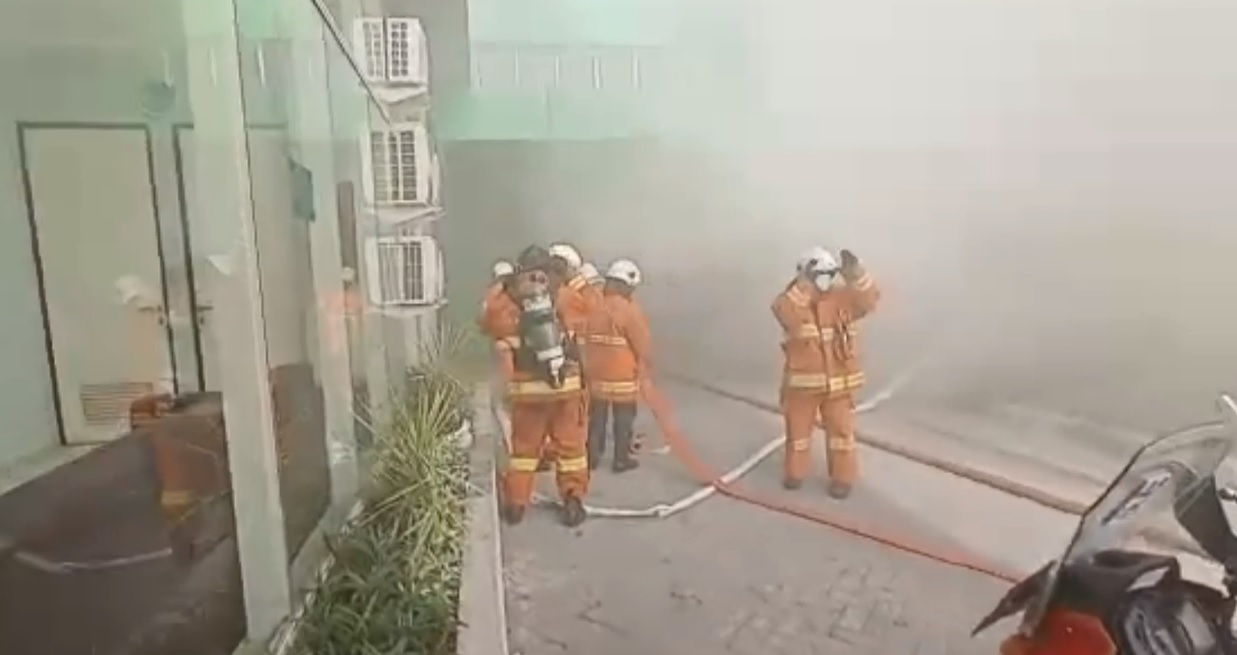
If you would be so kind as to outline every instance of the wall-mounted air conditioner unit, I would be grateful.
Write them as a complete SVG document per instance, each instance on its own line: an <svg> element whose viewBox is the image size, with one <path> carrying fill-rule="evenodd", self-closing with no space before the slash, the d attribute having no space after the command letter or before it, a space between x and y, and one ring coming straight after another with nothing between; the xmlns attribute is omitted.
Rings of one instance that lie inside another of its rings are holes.
<svg viewBox="0 0 1237 655"><path fill-rule="evenodd" d="M432 206L436 207L441 206L443 195L443 191L441 177L441 158L436 154L431 157L430 172L430 187L428 203Z"/></svg>
<svg viewBox="0 0 1237 655"><path fill-rule="evenodd" d="M354 22L354 46L356 59L361 63L365 77L370 81L376 83L406 84L426 86L429 80L429 66L427 41L419 19L413 18L360 18Z"/></svg>
<svg viewBox="0 0 1237 655"><path fill-rule="evenodd" d="M371 132L365 142L363 154L365 195L369 204L379 206L425 205L430 204L433 172L433 163L428 133L422 124L413 124Z"/></svg>
<svg viewBox="0 0 1237 655"><path fill-rule="evenodd" d="M445 287L443 271L443 256L434 238L427 236L372 237L366 241L366 258L368 290L371 303L383 307L402 307L436 305L442 300Z"/></svg>

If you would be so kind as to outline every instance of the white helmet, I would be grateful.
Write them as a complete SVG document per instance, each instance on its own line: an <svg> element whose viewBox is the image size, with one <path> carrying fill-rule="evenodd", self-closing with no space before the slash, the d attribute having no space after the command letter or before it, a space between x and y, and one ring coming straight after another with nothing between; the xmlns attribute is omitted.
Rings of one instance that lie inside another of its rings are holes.
<svg viewBox="0 0 1237 655"><path fill-rule="evenodd" d="M566 243L560 242L549 245L548 252L552 257L556 257L563 260L573 270L578 270L583 262L581 255L574 247Z"/></svg>
<svg viewBox="0 0 1237 655"><path fill-rule="evenodd" d="M836 272L839 268L839 263L832 253L822 247L813 247L801 256L797 263L796 268L797 273L811 276L815 274Z"/></svg>
<svg viewBox="0 0 1237 655"><path fill-rule="evenodd" d="M606 278L623 282L634 288L640 284L642 280L642 274L640 268L632 261L628 259L620 259L611 263L606 274Z"/></svg>
<svg viewBox="0 0 1237 655"><path fill-rule="evenodd" d="M579 271L580 275L589 283L596 283L602 281L602 276L595 266L590 262L586 262L580 266Z"/></svg>
<svg viewBox="0 0 1237 655"><path fill-rule="evenodd" d="M493 264L492 271L492 275L494 279L498 279L514 273L515 269L513 264L505 260L499 260Z"/></svg>

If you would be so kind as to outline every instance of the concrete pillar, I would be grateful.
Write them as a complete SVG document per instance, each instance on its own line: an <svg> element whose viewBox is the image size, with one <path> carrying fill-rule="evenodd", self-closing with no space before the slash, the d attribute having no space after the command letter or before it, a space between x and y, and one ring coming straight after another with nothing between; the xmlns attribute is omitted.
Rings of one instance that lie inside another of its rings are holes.
<svg viewBox="0 0 1237 655"><path fill-rule="evenodd" d="M191 220L202 221L201 237L194 245L207 263L197 274L215 306L206 339L214 339L223 399L240 560L249 640L264 641L291 610L290 589L267 358L267 351L256 252L256 235L250 193L250 179L233 2L223 1L182 0L182 11L189 72L187 86L195 129L195 197L189 199Z"/></svg>

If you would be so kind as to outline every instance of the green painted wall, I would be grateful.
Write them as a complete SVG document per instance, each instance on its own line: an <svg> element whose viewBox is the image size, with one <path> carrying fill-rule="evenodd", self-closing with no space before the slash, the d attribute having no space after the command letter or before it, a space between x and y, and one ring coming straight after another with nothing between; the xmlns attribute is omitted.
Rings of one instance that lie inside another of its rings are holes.
<svg viewBox="0 0 1237 655"><path fill-rule="evenodd" d="M551 45L569 44L588 45L662 45L673 41L681 10L686 3L679 0L471 0L468 4L470 35L474 41Z"/></svg>
<svg viewBox="0 0 1237 655"><path fill-rule="evenodd" d="M469 0L467 33L470 85L443 90L438 101L438 138L447 141L603 140L633 138L653 138L694 141L724 141L734 139L735 125L747 113L751 84L747 68L743 24L744 4L735 0Z"/></svg>

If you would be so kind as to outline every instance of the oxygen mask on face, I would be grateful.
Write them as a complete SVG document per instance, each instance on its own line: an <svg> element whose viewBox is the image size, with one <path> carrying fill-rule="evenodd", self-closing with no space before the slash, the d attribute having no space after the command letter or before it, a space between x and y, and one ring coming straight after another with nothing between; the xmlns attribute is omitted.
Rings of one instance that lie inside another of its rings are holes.
<svg viewBox="0 0 1237 655"><path fill-rule="evenodd" d="M813 282L817 289L822 292L828 291L834 287L838 281L839 276L837 270L817 272L813 278Z"/></svg>

